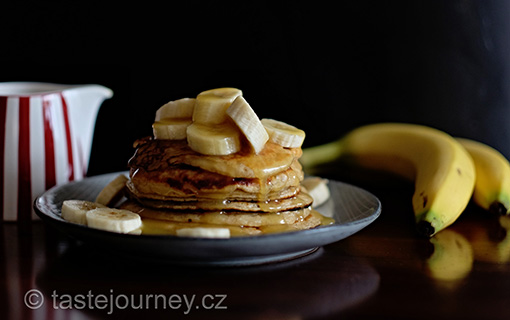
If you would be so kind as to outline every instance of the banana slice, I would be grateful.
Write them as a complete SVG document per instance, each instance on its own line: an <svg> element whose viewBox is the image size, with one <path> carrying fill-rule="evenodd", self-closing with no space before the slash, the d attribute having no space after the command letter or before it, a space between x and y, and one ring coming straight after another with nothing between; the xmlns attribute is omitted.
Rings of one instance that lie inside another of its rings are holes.
<svg viewBox="0 0 510 320"><path fill-rule="evenodd" d="M70 222L83 225L87 225L86 214L88 211L99 208L107 208L104 205L94 202L83 200L65 200L62 205L61 212L62 218Z"/></svg>
<svg viewBox="0 0 510 320"><path fill-rule="evenodd" d="M116 204L124 195L123 191L126 183L128 179L124 174L120 174L102 189L94 201L105 206L112 206Z"/></svg>
<svg viewBox="0 0 510 320"><path fill-rule="evenodd" d="M238 96L227 110L226 112L237 125L250 143L256 153L258 153L262 150L269 139L269 135L256 114L252 108L242 96Z"/></svg>
<svg viewBox="0 0 510 320"><path fill-rule="evenodd" d="M187 129L187 139L189 147L193 150L202 154L209 155L226 155L238 152L241 148L240 132L235 125L228 123L215 126L210 126L196 123L192 123Z"/></svg>
<svg viewBox="0 0 510 320"><path fill-rule="evenodd" d="M278 120L270 119L262 119L261 122L267 131L269 136L269 140L277 144L287 148L296 148L301 147L304 141L305 137L305 133L304 131L293 126Z"/></svg>
<svg viewBox="0 0 510 320"><path fill-rule="evenodd" d="M242 95L242 91L235 88L219 88L217 89L213 89L202 92L196 97L196 102L193 114L193 122L204 124L220 124L226 121L228 117L226 113L226 110L238 96Z"/></svg>
<svg viewBox="0 0 510 320"><path fill-rule="evenodd" d="M88 211L86 214L87 226L94 228L109 231L120 233L129 233L141 227L142 225L141 217L137 214L128 210L109 208L98 208Z"/></svg>
<svg viewBox="0 0 510 320"><path fill-rule="evenodd" d="M176 118L174 119L166 119L157 121L153 123L153 134L156 139L175 140L182 140L187 138L186 132L187 128L192 122L191 118Z"/></svg>
<svg viewBox="0 0 510 320"><path fill-rule="evenodd" d="M196 227L192 228L182 228L175 231L178 236L190 237L213 238L230 238L230 229L226 228L211 228Z"/></svg>
<svg viewBox="0 0 510 320"><path fill-rule="evenodd" d="M330 197L330 191L328 187L328 180L323 178L315 177L309 177L302 180L301 184L308 192L313 199L313 207L317 207L326 202Z"/></svg>
<svg viewBox="0 0 510 320"><path fill-rule="evenodd" d="M160 107L156 112L155 121L160 121L166 119L180 119L187 118L191 119L194 109L196 98L183 98L175 101L171 101Z"/></svg>

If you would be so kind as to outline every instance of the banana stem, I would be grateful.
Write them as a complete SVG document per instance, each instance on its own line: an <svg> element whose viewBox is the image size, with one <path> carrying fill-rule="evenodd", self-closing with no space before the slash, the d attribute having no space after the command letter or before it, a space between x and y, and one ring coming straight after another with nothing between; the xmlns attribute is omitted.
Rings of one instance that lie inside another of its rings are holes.
<svg viewBox="0 0 510 320"><path fill-rule="evenodd" d="M305 170L315 167L319 165L334 161L338 159L341 155L343 151L343 147L342 138L334 141L324 144L316 146L303 149L303 154L300 159L300 162Z"/></svg>

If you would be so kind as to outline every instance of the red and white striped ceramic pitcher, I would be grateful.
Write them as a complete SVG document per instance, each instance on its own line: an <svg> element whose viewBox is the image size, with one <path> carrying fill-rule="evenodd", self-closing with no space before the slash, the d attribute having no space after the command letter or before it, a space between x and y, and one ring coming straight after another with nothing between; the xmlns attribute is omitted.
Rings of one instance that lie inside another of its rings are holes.
<svg viewBox="0 0 510 320"><path fill-rule="evenodd" d="M36 217L32 210L33 200L46 190L56 185L82 179L86 174L91 148L94 127L99 108L102 102L113 95L111 89L98 85L65 85L46 83L24 82L0 82L0 221L30 221Z"/></svg>

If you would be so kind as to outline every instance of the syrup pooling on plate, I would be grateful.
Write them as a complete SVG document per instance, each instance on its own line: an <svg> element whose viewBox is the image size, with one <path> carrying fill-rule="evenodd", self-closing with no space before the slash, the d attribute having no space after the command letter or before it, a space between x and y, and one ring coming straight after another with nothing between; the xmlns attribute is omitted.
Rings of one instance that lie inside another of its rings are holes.
<svg viewBox="0 0 510 320"><path fill-rule="evenodd" d="M231 236L235 237L276 233L289 232L298 230L295 226L287 224L279 223L256 227L228 225L229 224L205 223L200 223L195 225L196 227L215 228L229 228ZM176 235L176 230L190 227L190 223L186 222L177 222L165 220L147 218L142 219L141 235ZM302 215L298 222L304 223L307 218L308 217L320 220L320 226L326 226L335 222L332 218L325 217L315 210L310 210L309 216L305 217Z"/></svg>

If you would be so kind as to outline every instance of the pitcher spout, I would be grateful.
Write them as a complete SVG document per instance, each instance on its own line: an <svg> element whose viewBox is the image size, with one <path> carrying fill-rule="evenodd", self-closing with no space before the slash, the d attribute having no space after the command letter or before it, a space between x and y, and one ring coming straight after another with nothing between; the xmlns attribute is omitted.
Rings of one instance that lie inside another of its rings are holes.
<svg viewBox="0 0 510 320"><path fill-rule="evenodd" d="M82 178L86 175L90 158L92 144L95 125L98 113L103 101L113 96L113 91L110 89L101 85L91 84L71 87L61 92L68 105L68 113L71 131L71 139L74 145L73 156L77 161L72 170L76 179Z"/></svg>

